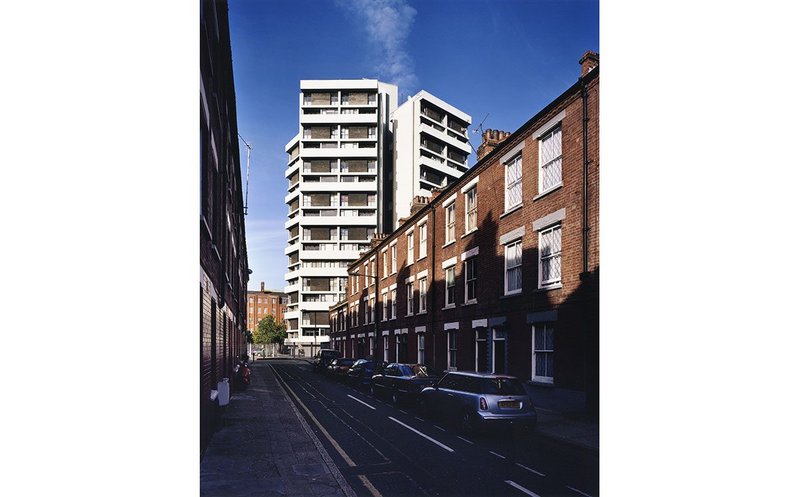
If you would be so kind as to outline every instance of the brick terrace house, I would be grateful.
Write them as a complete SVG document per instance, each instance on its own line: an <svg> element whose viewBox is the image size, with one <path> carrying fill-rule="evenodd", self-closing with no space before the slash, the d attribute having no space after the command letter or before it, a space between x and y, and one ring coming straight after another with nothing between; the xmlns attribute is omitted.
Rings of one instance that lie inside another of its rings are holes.
<svg viewBox="0 0 799 497"><path fill-rule="evenodd" d="M476 164L458 180L425 203L423 198L393 233L373 240L371 248L349 266L347 299L330 308L332 346L350 357L374 356L389 361L426 363L440 370L470 370L507 373L530 381L534 388L582 397L589 412L598 413L599 183L599 55L589 51L579 60L583 71L578 81L513 133L485 131Z"/></svg>
<svg viewBox="0 0 799 497"><path fill-rule="evenodd" d="M265 289L264 282L261 282L259 291L247 291L248 306L247 309L247 330L254 332L257 326L259 321L268 315L273 315L278 323L284 322L284 315L286 311L286 294L280 291Z"/></svg>
<svg viewBox="0 0 799 497"><path fill-rule="evenodd" d="M213 431L218 406L212 395L221 379L231 377L235 358L246 351L246 315L245 298L249 274L245 238L236 110L229 31L227 2L202 0L200 14L200 159L201 196L200 215L200 390L200 424L201 450L205 449Z"/></svg>

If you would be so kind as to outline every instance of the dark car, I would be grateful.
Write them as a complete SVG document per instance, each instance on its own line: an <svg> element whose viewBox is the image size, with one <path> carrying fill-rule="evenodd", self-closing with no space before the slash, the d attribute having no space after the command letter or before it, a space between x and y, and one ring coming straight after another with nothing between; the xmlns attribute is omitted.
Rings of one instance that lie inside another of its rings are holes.
<svg viewBox="0 0 799 497"><path fill-rule="evenodd" d="M373 375L370 390L373 395L388 394L395 405L403 401L415 399L422 389L438 381L440 374L427 366L418 364L390 363L383 370Z"/></svg>
<svg viewBox="0 0 799 497"><path fill-rule="evenodd" d="M388 364L384 361L378 361L367 359L358 359L350 368L347 374L347 379L349 383L358 388L364 388L370 385L372 377L375 373L380 372Z"/></svg>
<svg viewBox="0 0 799 497"><path fill-rule="evenodd" d="M342 356L342 355L339 351L330 349L324 349L317 352L313 365L314 365L314 370L318 372L325 372L331 361Z"/></svg>
<svg viewBox="0 0 799 497"><path fill-rule="evenodd" d="M537 413L521 381L517 378L508 375L468 372L449 372L434 385L426 388L419 394L419 403L423 411L433 416L440 416L455 421L461 430L468 433L480 428L493 425L520 426L532 431L537 421Z"/></svg>
<svg viewBox="0 0 799 497"><path fill-rule="evenodd" d="M330 364L327 369L327 374L332 377L336 379L345 379L348 371L350 367L355 363L355 359L351 358L344 358L340 357L333 360Z"/></svg>

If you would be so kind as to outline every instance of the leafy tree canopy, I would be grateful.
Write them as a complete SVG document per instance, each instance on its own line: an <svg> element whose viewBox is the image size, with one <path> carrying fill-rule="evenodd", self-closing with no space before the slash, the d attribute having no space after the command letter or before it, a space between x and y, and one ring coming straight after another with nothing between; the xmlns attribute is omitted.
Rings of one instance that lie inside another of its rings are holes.
<svg viewBox="0 0 799 497"><path fill-rule="evenodd" d="M273 315L267 315L266 317L260 320L254 333L253 342L257 344L282 343L287 337L287 333L285 325L276 321Z"/></svg>

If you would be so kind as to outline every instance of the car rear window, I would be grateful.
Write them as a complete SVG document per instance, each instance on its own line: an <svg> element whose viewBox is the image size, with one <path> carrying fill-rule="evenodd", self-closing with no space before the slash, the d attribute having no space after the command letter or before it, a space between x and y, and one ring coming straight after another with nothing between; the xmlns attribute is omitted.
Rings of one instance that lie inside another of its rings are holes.
<svg viewBox="0 0 799 497"><path fill-rule="evenodd" d="M429 366L417 364L411 367L412 374L419 378L424 377L439 377L440 373Z"/></svg>
<svg viewBox="0 0 799 497"><path fill-rule="evenodd" d="M527 395L523 385L518 379L512 378L484 378L481 383L481 386L484 393L495 395Z"/></svg>
<svg viewBox="0 0 799 497"><path fill-rule="evenodd" d="M339 358L341 359L338 359L337 365L342 366L350 366L356 361L353 359Z"/></svg>

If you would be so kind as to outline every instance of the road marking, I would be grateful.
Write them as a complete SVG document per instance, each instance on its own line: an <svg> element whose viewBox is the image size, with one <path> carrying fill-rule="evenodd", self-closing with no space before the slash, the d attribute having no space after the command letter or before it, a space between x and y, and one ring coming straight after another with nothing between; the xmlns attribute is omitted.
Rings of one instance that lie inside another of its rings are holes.
<svg viewBox="0 0 799 497"><path fill-rule="evenodd" d="M458 436L456 437L468 443L473 445L474 443L471 441L462 437Z"/></svg>
<svg viewBox="0 0 799 497"><path fill-rule="evenodd" d="M399 410L400 412L407 415L408 414L407 412L403 410Z"/></svg>
<svg viewBox="0 0 799 497"><path fill-rule="evenodd" d="M516 463L516 465L526 470L543 477L546 477L546 475L542 473L528 467L519 463Z"/></svg>
<svg viewBox="0 0 799 497"><path fill-rule="evenodd" d="M419 417L416 417L414 418L420 421L425 421L424 419Z"/></svg>
<svg viewBox="0 0 799 497"><path fill-rule="evenodd" d="M437 425L434 425L434 427L442 431L446 431L445 429Z"/></svg>
<svg viewBox="0 0 799 497"><path fill-rule="evenodd" d="M500 454L496 453L492 451L488 451L492 454L500 458L505 459L506 459L506 457Z"/></svg>
<svg viewBox="0 0 799 497"><path fill-rule="evenodd" d="M365 475L358 475L358 477L364 485L374 497L382 497L382 495L373 485L368 479Z"/></svg>
<svg viewBox="0 0 799 497"><path fill-rule="evenodd" d="M532 497L540 497L540 496L520 485L510 480L507 480L504 482L523 492Z"/></svg>
<svg viewBox="0 0 799 497"><path fill-rule="evenodd" d="M403 426L421 436L438 445L446 450L450 452L454 452L453 449L438 441L421 432L398 420L392 417L388 417L393 421Z"/></svg>
<svg viewBox="0 0 799 497"><path fill-rule="evenodd" d="M348 394L347 396L360 403L368 407L373 410L376 410L376 408L368 404L353 396Z"/></svg>
<svg viewBox="0 0 799 497"><path fill-rule="evenodd" d="M315 417L308 408L299 398L289 386L283 381L285 387L289 392L306 412L322 433L328 440L334 448L350 467L357 466L352 460Z"/></svg>
<svg viewBox="0 0 799 497"><path fill-rule="evenodd" d="M566 488L567 488L582 495L586 497L593 497L588 494L569 486L566 486Z"/></svg>

